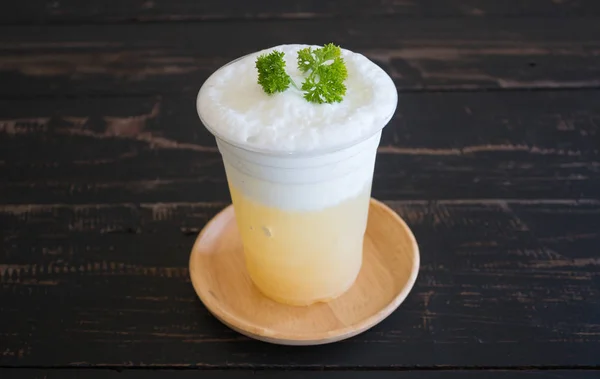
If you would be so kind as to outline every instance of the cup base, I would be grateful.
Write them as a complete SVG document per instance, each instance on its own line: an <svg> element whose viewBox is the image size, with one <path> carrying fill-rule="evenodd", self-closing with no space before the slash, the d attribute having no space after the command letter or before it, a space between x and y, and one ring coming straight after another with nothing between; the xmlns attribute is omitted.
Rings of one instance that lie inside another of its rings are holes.
<svg viewBox="0 0 600 379"><path fill-rule="evenodd" d="M371 199L370 204L368 222L363 245L363 263L357 278L350 284L348 289L330 299L304 306L286 305L268 298L255 286L246 270L242 244L237 227L233 207L229 206L214 217L199 234L190 255L190 275L195 291L208 310L219 320L234 330L249 337L267 342L286 345L316 345L339 341L359 334L382 321L402 303L414 285L418 272L420 259L418 245L409 227L394 211L379 201Z"/></svg>
<svg viewBox="0 0 600 379"><path fill-rule="evenodd" d="M291 299L287 299L281 298L273 294L270 294L265 291L258 285L254 281L253 283L263 296L267 297L281 304L291 306L302 307L320 303L327 303L336 299L341 296L351 288L355 282L358 275L358 272L356 277L355 277L338 291L336 293L330 294L321 298L314 299L309 301L296 301Z"/></svg>

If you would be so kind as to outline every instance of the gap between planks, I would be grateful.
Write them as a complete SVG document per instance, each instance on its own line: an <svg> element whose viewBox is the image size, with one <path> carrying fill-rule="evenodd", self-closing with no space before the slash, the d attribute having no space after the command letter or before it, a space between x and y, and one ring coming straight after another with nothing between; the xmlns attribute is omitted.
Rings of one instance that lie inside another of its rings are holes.
<svg viewBox="0 0 600 379"><path fill-rule="evenodd" d="M234 366L226 366L201 363L185 364L150 364L140 363L139 365L129 364L99 363L84 362L73 362L68 365L32 365L24 366L0 365L0 369L15 369L22 370L37 369L60 370L112 370L121 372L130 370L134 371L155 370L170 370L177 371L181 370L210 371L240 371L247 370L258 371L281 370L310 371L376 371L380 372L389 371L397 372L418 371L435 371L439 372L450 371L505 371L509 372L528 371L556 371L560 370L583 371L600 371L600 365L558 365L550 366L534 365L512 366L462 366L438 365L429 367L421 366L409 366L389 365L384 367L380 366L368 366L306 365L297 366L291 365L260 365L242 364Z"/></svg>
<svg viewBox="0 0 600 379"><path fill-rule="evenodd" d="M42 211L54 208L88 209L92 208L96 209L120 207L136 208L154 210L159 210L165 208L190 207L203 207L219 209L230 204L229 202L170 202L138 203L126 202L124 203L94 203L72 204L61 203L45 204L0 204L0 212L4 212L14 214L36 211ZM379 199L385 203L395 205L426 205L430 204L451 205L494 205L502 207L511 204L534 205L600 205L600 199L501 199L495 198L493 199L452 199L432 200L422 199L400 200L391 200Z"/></svg>

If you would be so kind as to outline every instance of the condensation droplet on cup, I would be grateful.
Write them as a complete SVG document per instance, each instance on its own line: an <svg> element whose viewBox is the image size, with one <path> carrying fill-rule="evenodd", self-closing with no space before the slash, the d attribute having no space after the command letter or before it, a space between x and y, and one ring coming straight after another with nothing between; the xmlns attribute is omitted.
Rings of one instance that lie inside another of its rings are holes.
<svg viewBox="0 0 600 379"><path fill-rule="evenodd" d="M266 226L262 226L262 230L266 237L271 237L272 235L271 229Z"/></svg>

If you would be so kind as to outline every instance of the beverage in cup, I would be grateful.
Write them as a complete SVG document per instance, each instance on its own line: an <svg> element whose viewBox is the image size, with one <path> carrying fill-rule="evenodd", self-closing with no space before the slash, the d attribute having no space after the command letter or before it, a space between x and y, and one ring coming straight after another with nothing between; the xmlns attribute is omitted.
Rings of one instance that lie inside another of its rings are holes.
<svg viewBox="0 0 600 379"><path fill-rule="evenodd" d="M335 46L281 45L244 56L223 66L210 76L202 86L197 96L197 109L203 124L214 136L223 161L237 224L242 242L247 270L254 285L266 296L280 303L299 306L332 300L347 291L355 281L361 268L363 256L363 242L367 221L375 161L382 130L394 113L397 105L397 91L391 78L378 66L364 56Z"/></svg>

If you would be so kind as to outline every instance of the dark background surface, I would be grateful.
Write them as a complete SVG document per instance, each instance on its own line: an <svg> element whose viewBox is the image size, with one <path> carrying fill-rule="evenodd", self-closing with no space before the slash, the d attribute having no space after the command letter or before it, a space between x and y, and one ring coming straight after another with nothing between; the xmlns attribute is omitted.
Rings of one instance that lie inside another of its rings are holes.
<svg viewBox="0 0 600 379"><path fill-rule="evenodd" d="M600 289L600 4L597 0L470 0L288 1L194 0L54 1L3 1L0 21L0 378L21 378L235 378L239 377L420 379L593 378L600 377ZM221 65L248 52L283 43L326 43L330 41L366 55L392 75L399 92L398 111L384 132L376 166L373 195L395 209L412 228L420 245L422 266L415 287L402 306L381 324L354 338L331 345L299 348L269 345L240 336L211 317L193 292L187 269L189 253L198 230L230 200L223 169L213 138L200 124L195 109L195 94L207 76Z"/></svg>

